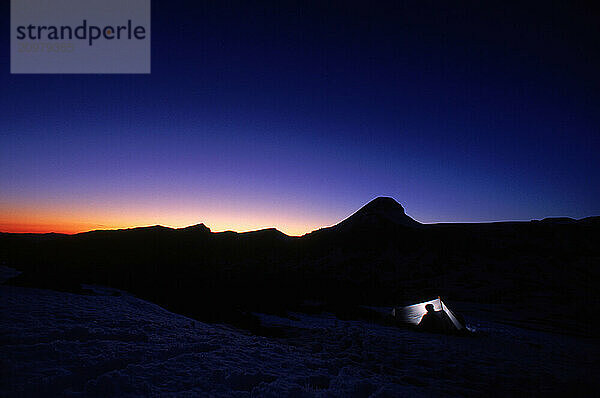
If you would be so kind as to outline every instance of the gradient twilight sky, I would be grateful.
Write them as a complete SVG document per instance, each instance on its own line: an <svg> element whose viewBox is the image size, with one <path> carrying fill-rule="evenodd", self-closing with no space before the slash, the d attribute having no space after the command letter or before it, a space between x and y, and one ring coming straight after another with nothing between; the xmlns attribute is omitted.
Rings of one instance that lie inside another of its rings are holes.
<svg viewBox="0 0 600 398"><path fill-rule="evenodd" d="M65 232L159 224L178 227L203 222L213 230L249 230L273 226L289 234L300 234L338 222L378 195L393 196L421 223L537 219L552 216L582 217L600 214L600 84L599 15L590 9L545 4L509 6L502 2L421 2L402 3L298 2L268 3L180 1L152 1L152 75L9 75L9 1L2 2L0 70L0 232Z"/></svg>

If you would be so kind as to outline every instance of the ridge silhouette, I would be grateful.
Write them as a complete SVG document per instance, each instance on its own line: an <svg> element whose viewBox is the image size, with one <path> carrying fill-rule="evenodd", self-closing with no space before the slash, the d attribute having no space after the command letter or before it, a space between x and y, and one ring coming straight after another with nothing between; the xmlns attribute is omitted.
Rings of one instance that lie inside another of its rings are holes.
<svg viewBox="0 0 600 398"><path fill-rule="evenodd" d="M282 313L295 309L305 309L303 302L317 301L342 315L358 304L389 305L440 295L456 300L492 303L496 305L517 305L524 311L547 323L580 332L592 327L584 322L599 311L600 303L596 297L580 293L594 291L600 280L600 269L594 259L600 258L600 246L596 244L600 231L600 217L572 220L466 224L421 224L406 215L403 207L392 198L380 197L371 201L337 225L297 237L290 237L273 228L243 233L229 231L215 233L203 224L177 229L157 226L118 230L93 231L74 235L0 233L0 263L16 268L23 273L8 281L12 285L54 289L82 293L81 284L98 284L125 290L173 311L204 321L224 322L254 330L261 327L250 312L269 312Z"/></svg>

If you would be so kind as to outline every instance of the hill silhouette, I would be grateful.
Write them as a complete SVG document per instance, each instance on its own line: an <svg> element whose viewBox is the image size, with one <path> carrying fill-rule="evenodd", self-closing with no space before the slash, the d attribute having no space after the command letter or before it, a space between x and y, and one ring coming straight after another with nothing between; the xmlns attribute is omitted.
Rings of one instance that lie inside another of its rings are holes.
<svg viewBox="0 0 600 398"><path fill-rule="evenodd" d="M402 206L391 198L376 198L339 224L299 237L290 237L273 228L239 234L233 231L214 233L203 224L177 229L158 226L106 231L94 231L72 235L50 234L0 234L0 261L23 272L9 284L81 292L81 283L104 285L125 290L177 312L206 321L226 322L253 328L252 311L281 312L302 307L307 300L320 302L332 309L342 311L357 304L394 305L405 300L415 301L441 295L455 300L485 302L520 310L522 317L535 317L537 324L581 330L591 327L587 321L600 307L594 291L599 282L600 236L600 219L596 217L579 220L562 219L524 222L465 224L421 224L406 215Z"/></svg>
<svg viewBox="0 0 600 398"><path fill-rule="evenodd" d="M344 231L378 229L382 229L398 227L417 227L419 223L405 214L404 208L395 200L389 197L378 197L361 208L349 217L332 228L338 231Z"/></svg>

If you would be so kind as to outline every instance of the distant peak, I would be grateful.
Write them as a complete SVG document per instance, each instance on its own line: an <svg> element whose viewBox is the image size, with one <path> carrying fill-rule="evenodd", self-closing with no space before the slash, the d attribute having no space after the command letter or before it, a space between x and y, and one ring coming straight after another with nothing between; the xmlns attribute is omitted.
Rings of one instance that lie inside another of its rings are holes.
<svg viewBox="0 0 600 398"><path fill-rule="evenodd" d="M337 229L353 229L357 228L362 229L376 229L388 225L413 226L419 225L419 223L405 214L405 210L396 200L390 197L377 197L362 207L352 215L337 225Z"/></svg>
<svg viewBox="0 0 600 398"><path fill-rule="evenodd" d="M406 214L401 204L397 202L394 198L390 197L377 197L362 207L358 212L398 212L402 214Z"/></svg>
<svg viewBox="0 0 600 398"><path fill-rule="evenodd" d="M240 234L243 236L262 236L283 237L287 237L287 235L280 231L275 228L267 228L263 229L252 231L244 232Z"/></svg>
<svg viewBox="0 0 600 398"><path fill-rule="evenodd" d="M211 231L205 224L201 223L194 225L183 228L181 229L185 231L196 232L201 232L210 233Z"/></svg>

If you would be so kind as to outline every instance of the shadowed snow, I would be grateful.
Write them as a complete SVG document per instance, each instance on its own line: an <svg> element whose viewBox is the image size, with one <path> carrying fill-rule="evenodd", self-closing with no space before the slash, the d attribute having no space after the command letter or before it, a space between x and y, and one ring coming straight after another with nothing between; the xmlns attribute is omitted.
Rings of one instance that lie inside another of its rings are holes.
<svg viewBox="0 0 600 398"><path fill-rule="evenodd" d="M124 293L120 294L111 289L94 288L97 294L88 296L19 287L0 286L0 354L2 370L0 396L189 396L208 395L216 397L303 397L356 396L360 397L502 395L508 392L535 393L566 391L578 385L588 389L593 380L588 378L597 368L597 345L582 339L525 330L482 320L478 326L483 333L473 338L428 334L356 321L342 321L331 315L293 314L287 318L259 314L264 324L283 327L287 333L285 338L272 339L254 336L225 326L204 324L173 313Z"/></svg>

